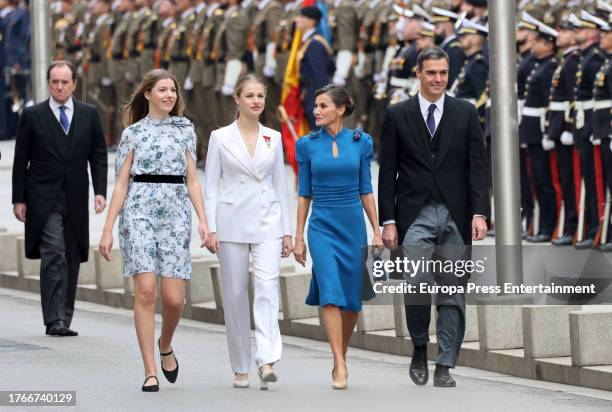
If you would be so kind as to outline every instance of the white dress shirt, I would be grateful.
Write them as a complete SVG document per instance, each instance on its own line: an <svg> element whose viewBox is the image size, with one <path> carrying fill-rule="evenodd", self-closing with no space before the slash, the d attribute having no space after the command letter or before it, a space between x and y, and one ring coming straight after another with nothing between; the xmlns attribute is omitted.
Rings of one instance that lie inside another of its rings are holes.
<svg viewBox="0 0 612 412"><path fill-rule="evenodd" d="M72 97L69 98L66 103L62 104L56 101L51 97L50 97L49 101L49 105L55 117L60 125L61 127L60 116L60 106L66 106L65 113L68 119L69 127L72 123L72 120L74 112L74 105ZM68 130L64 132L68 135Z"/></svg>
<svg viewBox="0 0 612 412"><path fill-rule="evenodd" d="M435 104L436 108L434 112L435 128L436 130L442 118L444 105L445 93L435 102L431 102L422 96L419 91L418 97L420 109L426 125L427 125L427 119L429 112L429 108L431 104Z"/></svg>

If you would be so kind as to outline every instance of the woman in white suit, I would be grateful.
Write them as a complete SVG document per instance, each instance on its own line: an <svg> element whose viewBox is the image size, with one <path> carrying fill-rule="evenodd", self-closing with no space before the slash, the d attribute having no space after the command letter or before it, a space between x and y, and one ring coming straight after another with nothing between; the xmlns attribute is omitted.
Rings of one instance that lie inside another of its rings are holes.
<svg viewBox="0 0 612 412"><path fill-rule="evenodd" d="M258 121L265 108L265 87L262 80L252 74L241 78L236 85L235 100L238 107L237 119L230 125L213 131L210 138L206 162L205 181L205 198L210 235L208 245L210 252L218 254L222 273L224 313L231 365L234 372L234 387L245 388L249 385L248 376L251 354L250 329L250 316L248 292L249 272L249 252L252 256L254 275L254 298L253 313L256 343L255 361L260 379L261 389L267 389L268 382L276 382L277 376L272 366L281 358L282 345L278 322L280 258L289 256L293 250L281 136L279 132L262 126Z"/></svg>

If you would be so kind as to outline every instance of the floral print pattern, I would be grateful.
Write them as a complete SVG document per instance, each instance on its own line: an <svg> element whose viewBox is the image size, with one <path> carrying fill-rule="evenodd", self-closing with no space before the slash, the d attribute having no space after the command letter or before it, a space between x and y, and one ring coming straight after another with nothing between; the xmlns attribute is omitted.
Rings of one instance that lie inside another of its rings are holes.
<svg viewBox="0 0 612 412"><path fill-rule="evenodd" d="M119 244L122 252L125 276L132 276L139 273L152 272L160 276L186 279L190 279L192 270L190 249L191 229L191 206L187 189L184 184L134 182L130 179L128 192L119 219ZM187 152L196 162L196 135L192 124L188 119L180 117L171 117L161 120L152 119L148 116L124 129L118 148L115 167L115 177L119 176L124 163L130 152L135 152L130 172L131 176L144 174L185 176L187 166Z"/></svg>

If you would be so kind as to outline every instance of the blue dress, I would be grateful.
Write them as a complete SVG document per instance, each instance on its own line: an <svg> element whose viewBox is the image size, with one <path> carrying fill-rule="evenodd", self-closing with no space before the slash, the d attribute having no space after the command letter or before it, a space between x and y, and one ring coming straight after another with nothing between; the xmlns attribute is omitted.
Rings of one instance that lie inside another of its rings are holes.
<svg viewBox="0 0 612 412"><path fill-rule="evenodd" d="M347 311L361 311L362 299L366 300L372 297L362 288L364 265L364 251L367 246L367 236L360 194L372 193L370 165L373 153L372 137L359 130L354 131L344 128L335 136L340 155L334 159L332 152L333 137L324 129L299 139L296 144L296 156L299 168L298 175L298 195L312 198L312 209L308 227L307 238L313 265L313 274L306 304L323 306L331 304Z"/></svg>

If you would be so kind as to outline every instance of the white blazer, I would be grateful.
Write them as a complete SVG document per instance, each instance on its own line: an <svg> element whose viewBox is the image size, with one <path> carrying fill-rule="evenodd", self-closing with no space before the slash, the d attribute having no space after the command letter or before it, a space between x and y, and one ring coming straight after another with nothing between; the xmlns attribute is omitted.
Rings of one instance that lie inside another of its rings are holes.
<svg viewBox="0 0 612 412"><path fill-rule="evenodd" d="M211 133L208 149L205 172L205 205L209 231L217 233L219 241L242 243L257 243L291 234L290 216L284 166L284 160L281 136L279 132L259 124L259 131L254 155L252 159L241 136L236 121L227 126L216 130ZM266 138L270 140L268 145Z"/></svg>

